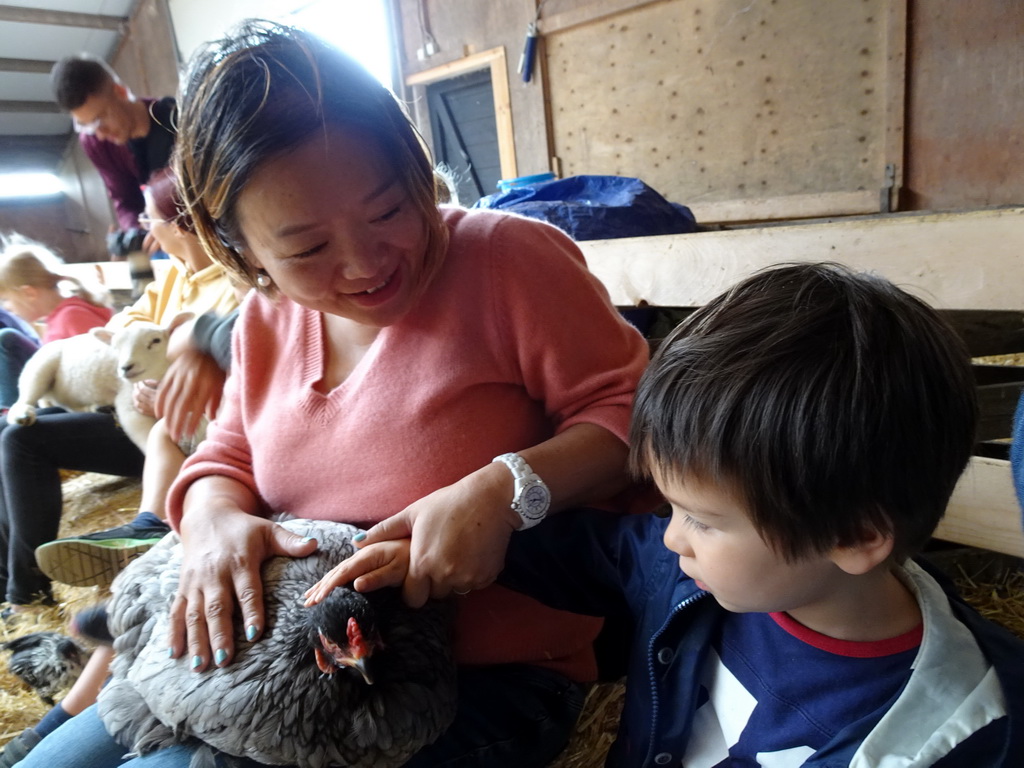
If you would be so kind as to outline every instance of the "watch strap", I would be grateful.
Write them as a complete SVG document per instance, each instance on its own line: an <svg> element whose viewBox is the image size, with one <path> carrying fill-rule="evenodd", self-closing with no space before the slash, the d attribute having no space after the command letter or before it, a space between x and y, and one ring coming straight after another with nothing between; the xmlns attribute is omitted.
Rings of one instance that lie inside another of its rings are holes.
<svg viewBox="0 0 1024 768"><path fill-rule="evenodd" d="M546 516L550 503L550 491L545 483L532 469L519 453L506 453L494 458L492 462L504 463L512 472L514 480L514 491L511 506L523 522L518 530L525 530L541 522Z"/></svg>

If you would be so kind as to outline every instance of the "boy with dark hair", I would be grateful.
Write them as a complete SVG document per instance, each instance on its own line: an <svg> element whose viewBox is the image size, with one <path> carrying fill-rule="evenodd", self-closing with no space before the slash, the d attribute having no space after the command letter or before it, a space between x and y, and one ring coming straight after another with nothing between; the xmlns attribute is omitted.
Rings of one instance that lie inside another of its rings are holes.
<svg viewBox="0 0 1024 768"><path fill-rule="evenodd" d="M650 515L619 517L589 510L559 513L535 530L513 535L503 581L559 608L598 615L626 614L634 627L624 713L607 765L728 766L1020 766L1024 755L1024 643L982 618L951 593L944 579L912 559L934 530L971 452L977 414L968 352L951 328L927 305L882 279L829 264L785 265L755 274L693 314L665 340L638 386L630 438L633 470L653 478L673 508L669 520Z"/></svg>
<svg viewBox="0 0 1024 768"><path fill-rule="evenodd" d="M64 57L51 70L51 84L57 104L71 115L83 150L99 171L115 210L120 231L127 233L141 229L137 218L144 212L145 204L141 189L153 173L168 165L176 134L176 107L174 98L152 99L137 99L103 60L87 54Z"/></svg>

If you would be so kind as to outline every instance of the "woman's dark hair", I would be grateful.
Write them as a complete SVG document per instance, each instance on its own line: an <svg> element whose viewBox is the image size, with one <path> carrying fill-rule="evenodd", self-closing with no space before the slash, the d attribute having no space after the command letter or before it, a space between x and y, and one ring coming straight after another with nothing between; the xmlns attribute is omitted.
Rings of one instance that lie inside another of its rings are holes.
<svg viewBox="0 0 1024 768"><path fill-rule="evenodd" d="M51 85L57 104L65 111L69 112L82 106L89 97L101 92L112 84L120 81L112 70L103 60L85 53L74 56L64 57L54 64L50 72Z"/></svg>
<svg viewBox="0 0 1024 768"><path fill-rule="evenodd" d="M223 39L207 45L193 58L181 89L176 166L186 203L194 221L197 235L212 257L252 286L256 286L254 266L243 257L244 242L237 216L238 197L257 168L331 126L355 129L378 143L425 222L429 231L427 269L435 268L447 246L447 235L437 205L443 194L425 145L395 97L351 57L306 31L249 19Z"/></svg>
<svg viewBox="0 0 1024 768"><path fill-rule="evenodd" d="M630 462L633 472L677 479L687 475L727 485L745 500L754 525L769 544L789 560L862 541L871 530L894 536L894 557L901 559L918 551L936 527L973 448L977 413L974 383L968 352L959 336L935 310L881 277L856 273L837 264L798 264L767 269L743 281L687 318L662 344L640 382L634 404Z"/></svg>
<svg viewBox="0 0 1024 768"><path fill-rule="evenodd" d="M155 209L159 213L160 217L186 231L194 233L195 229L192 219L188 212L182 197L180 187L173 171L169 166L153 173L147 183L147 192Z"/></svg>

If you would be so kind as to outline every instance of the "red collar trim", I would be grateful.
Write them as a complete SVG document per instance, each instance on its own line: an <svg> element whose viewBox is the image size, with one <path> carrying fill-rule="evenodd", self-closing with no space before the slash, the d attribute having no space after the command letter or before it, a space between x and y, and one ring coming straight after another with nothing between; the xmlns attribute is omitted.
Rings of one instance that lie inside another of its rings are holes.
<svg viewBox="0 0 1024 768"><path fill-rule="evenodd" d="M861 642L836 639L817 632L801 624L784 612L769 614L779 627L794 637L814 647L832 654L856 658L875 658L893 655L914 649L920 645L923 634L923 624L919 624L915 629L895 637L877 641Z"/></svg>

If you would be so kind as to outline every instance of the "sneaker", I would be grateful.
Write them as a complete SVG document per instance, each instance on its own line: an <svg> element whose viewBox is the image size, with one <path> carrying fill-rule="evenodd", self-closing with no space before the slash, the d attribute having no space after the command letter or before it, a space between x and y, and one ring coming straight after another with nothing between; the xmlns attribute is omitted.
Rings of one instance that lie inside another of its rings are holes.
<svg viewBox="0 0 1024 768"><path fill-rule="evenodd" d="M24 759L32 749L40 743L42 737L32 728L28 728L11 740L0 752L0 768L11 768Z"/></svg>
<svg viewBox="0 0 1024 768"><path fill-rule="evenodd" d="M115 577L130 562L148 550L170 531L169 525L161 524L145 525L130 524L95 533L52 541L38 547L34 553L40 569L52 580L76 587L97 585L108 588Z"/></svg>

